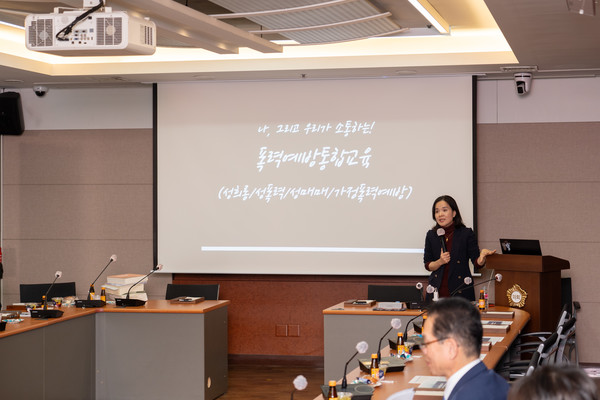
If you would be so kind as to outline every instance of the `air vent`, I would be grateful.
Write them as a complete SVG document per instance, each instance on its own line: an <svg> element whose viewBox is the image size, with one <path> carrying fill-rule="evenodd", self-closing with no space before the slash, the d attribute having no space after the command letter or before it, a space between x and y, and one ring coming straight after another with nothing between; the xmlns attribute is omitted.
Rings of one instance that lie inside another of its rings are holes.
<svg viewBox="0 0 600 400"><path fill-rule="evenodd" d="M43 47L53 46L53 19L39 19L34 21L28 28L28 43L31 48Z"/></svg>
<svg viewBox="0 0 600 400"><path fill-rule="evenodd" d="M122 41L123 37L123 26L121 17L108 17L106 18L97 18L97 39L96 44L100 46L111 46L120 45Z"/></svg>
<svg viewBox="0 0 600 400"><path fill-rule="evenodd" d="M537 66L504 66L499 69L503 72L513 73L518 72L535 72L539 71Z"/></svg>

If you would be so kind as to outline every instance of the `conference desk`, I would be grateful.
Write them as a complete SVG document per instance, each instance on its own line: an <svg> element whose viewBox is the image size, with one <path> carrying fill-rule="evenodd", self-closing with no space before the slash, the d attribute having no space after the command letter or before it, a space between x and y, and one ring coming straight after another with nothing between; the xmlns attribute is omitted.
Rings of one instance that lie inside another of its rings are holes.
<svg viewBox="0 0 600 400"><path fill-rule="evenodd" d="M421 313L417 310L397 311L376 311L371 307L344 307L344 303L340 303L324 310L325 348L325 368L324 383L332 379L339 381L345 364L354 352L356 344L362 340L367 341L370 350L359 358L369 358L371 353L377 352L378 341L391 325L391 318L400 318L402 322L401 332L405 329L407 321ZM486 357L482 360L488 368L494 369L509 350L514 341L530 319L529 313L520 309L504 307L492 307L489 311L513 311L514 315L509 331L503 334L484 332L484 336L498 336L503 338L493 345L489 351L482 353ZM385 383L375 389L372 400L384 400L392 394L411 387L416 388L415 384L408 383L416 376L427 376L431 374L424 360L421 356L421 352L417 350L414 354L413 361L408 362L402 372L393 372L386 374L385 381L394 383ZM364 375L356 367L357 361L353 360L351 365L353 370L347 374L347 381L351 382L360 375ZM397 335L397 330L392 330L382 344L382 355L389 354L387 338L394 339ZM440 400L440 396L425 396L419 395L414 398L436 398ZM323 398L319 395L315 400ZM483 319L492 319L487 317Z"/></svg>
<svg viewBox="0 0 600 400"><path fill-rule="evenodd" d="M151 300L141 307L122 308L111 305L101 308L87 308L63 307L64 316L54 319L39 319L23 318L23 322L7 324L6 330L0 333L0 399L77 399L111 399L214 399L227 391L227 308L230 301L205 301L195 304L173 304L165 300Z"/></svg>

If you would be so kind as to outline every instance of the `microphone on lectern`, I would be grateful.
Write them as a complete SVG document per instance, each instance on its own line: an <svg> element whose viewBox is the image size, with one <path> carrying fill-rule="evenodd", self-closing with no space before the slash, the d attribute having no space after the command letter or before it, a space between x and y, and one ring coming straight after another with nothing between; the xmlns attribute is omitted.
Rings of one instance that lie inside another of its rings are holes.
<svg viewBox="0 0 600 400"><path fill-rule="evenodd" d="M55 283L57 279L59 279L62 275L62 271L55 271L55 277L53 281L46 292L42 297L42 309L32 309L30 313L32 318L57 318L63 315L64 311L55 309L47 310L47 297Z"/></svg>
<svg viewBox="0 0 600 400"><path fill-rule="evenodd" d="M347 367L348 365L357 354L363 354L367 351L368 347L368 343L364 341L362 341L356 344L356 351L346 363L344 369L343 377L341 386L342 390L347 388L347 377L346 379L347 371Z"/></svg>
<svg viewBox="0 0 600 400"><path fill-rule="evenodd" d="M137 285L149 276L157 271L161 270L163 266L162 264L159 264L146 275L130 287L126 295L126 298L119 298L115 299L116 306L125 307L129 307L142 306L147 302L139 299L130 299L130 293L133 287Z"/></svg>
<svg viewBox="0 0 600 400"><path fill-rule="evenodd" d="M401 324L401 319L397 318L393 318L391 321L391 326L386 332L380 339L379 341L377 354L378 360L378 362L381 362L381 349L380 351L382 341L392 329L398 329L401 327L402 323Z"/></svg>

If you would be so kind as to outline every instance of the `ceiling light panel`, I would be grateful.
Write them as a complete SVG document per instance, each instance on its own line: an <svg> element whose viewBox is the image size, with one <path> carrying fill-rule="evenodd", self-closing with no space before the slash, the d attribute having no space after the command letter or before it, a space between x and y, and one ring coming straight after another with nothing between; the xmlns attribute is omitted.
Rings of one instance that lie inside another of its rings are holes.
<svg viewBox="0 0 600 400"><path fill-rule="evenodd" d="M269 30L283 30L278 33L301 44L339 42L389 34L400 31L401 27L391 20L388 14L383 14L367 0L342 1L300 0L260 0L250 2L246 0L211 0L212 2L230 10L234 13L254 13L245 17ZM304 10L300 7L315 5L320 4L324 6ZM271 10L282 10L277 13L260 13Z"/></svg>

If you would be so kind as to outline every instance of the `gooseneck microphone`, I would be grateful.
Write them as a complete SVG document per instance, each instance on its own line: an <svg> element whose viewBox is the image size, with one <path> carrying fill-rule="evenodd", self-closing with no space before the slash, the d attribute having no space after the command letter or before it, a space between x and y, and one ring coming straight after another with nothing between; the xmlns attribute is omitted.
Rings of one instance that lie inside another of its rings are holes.
<svg viewBox="0 0 600 400"><path fill-rule="evenodd" d="M407 337L409 325L415 320L420 317L427 313L427 310L425 310L423 311L409 320L406 325L405 328L403 335L405 342L408 338L408 335Z"/></svg>
<svg viewBox="0 0 600 400"><path fill-rule="evenodd" d="M55 271L55 277L53 281L46 292L42 297L43 309L32 309L30 314L32 318L57 318L63 315L64 311L55 309L49 310L47 308L47 297L55 283L57 279L59 279L62 275L62 271Z"/></svg>
<svg viewBox="0 0 600 400"><path fill-rule="evenodd" d="M110 257L109 261L96 278L90 285L90 287L88 293L88 298L89 300L93 300L91 297L91 293L94 292L95 292L94 287L95 282L97 281L102 274L108 267L111 263L117 260L117 256L114 254Z"/></svg>
<svg viewBox="0 0 600 400"><path fill-rule="evenodd" d="M478 283L473 285L472 283L472 279L468 277L465 277L463 284L462 284L450 294L451 297L455 295L458 291L471 287L475 287L489 282L494 281L501 282L503 277L500 273L494 275L494 277L484 281ZM469 280L469 282L466 281Z"/></svg>
<svg viewBox="0 0 600 400"><path fill-rule="evenodd" d="M442 228L438 228L437 230L437 234L441 241L441 246L444 253L447 252L444 234L445 236L445 230Z"/></svg>
<svg viewBox="0 0 600 400"><path fill-rule="evenodd" d="M162 264L159 264L146 275L130 287L126 295L126 298L119 298L115 299L116 306L123 307L132 307L141 306L145 305L146 301L138 299L130 299L130 293L133 287L137 285L149 276L154 273L161 270L163 266Z"/></svg>
<svg viewBox="0 0 600 400"><path fill-rule="evenodd" d="M347 388L347 377L346 379L347 371L347 367L348 365L357 354L363 354L367 351L368 347L368 343L364 341L362 341L356 344L356 351L346 363L344 369L343 377L341 386L342 390Z"/></svg>
<svg viewBox="0 0 600 400"><path fill-rule="evenodd" d="M378 360L378 362L381 362L381 345L382 341L392 329L399 329L401 326L401 319L397 318L393 318L391 321L391 326L386 332L380 339L379 341L377 354Z"/></svg>
<svg viewBox="0 0 600 400"><path fill-rule="evenodd" d="M294 396L294 392L297 390L302 390L306 389L308 383L306 378L302 375L298 375L293 381L294 387L294 391L292 391L291 396L291 400L293 400Z"/></svg>
<svg viewBox="0 0 600 400"><path fill-rule="evenodd" d="M455 290L451 292L450 297L454 296L457 293L461 290L464 289L470 285L471 285L472 281L472 278L468 276L464 278L463 283L460 284Z"/></svg>
<svg viewBox="0 0 600 400"><path fill-rule="evenodd" d="M104 307L106 304L106 302L102 300L94 300L92 297L92 293L95 292L94 287L95 283L112 262L114 262L117 260L117 256L114 253L110 258L108 262L97 277L90 285L89 290L87 296L85 300L76 300L75 304L77 308L91 308Z"/></svg>

